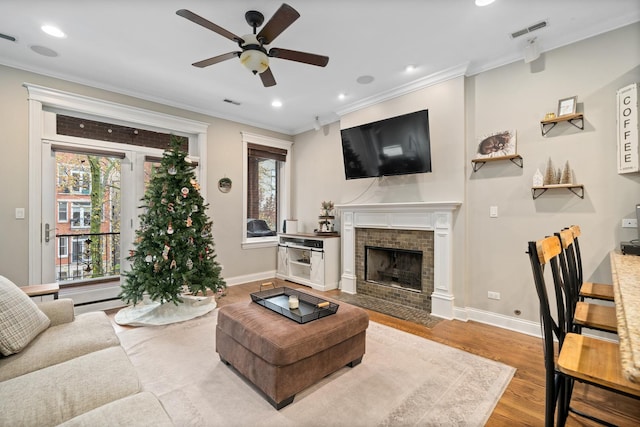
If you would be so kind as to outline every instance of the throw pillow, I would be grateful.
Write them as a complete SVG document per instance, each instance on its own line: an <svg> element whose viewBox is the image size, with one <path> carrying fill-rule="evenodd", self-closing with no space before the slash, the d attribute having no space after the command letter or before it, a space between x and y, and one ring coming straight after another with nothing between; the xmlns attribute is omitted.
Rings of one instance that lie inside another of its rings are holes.
<svg viewBox="0 0 640 427"><path fill-rule="evenodd" d="M6 356L19 352L23 349L39 334L49 326L50 320L24 292L20 288L7 278L0 276L0 353Z"/></svg>

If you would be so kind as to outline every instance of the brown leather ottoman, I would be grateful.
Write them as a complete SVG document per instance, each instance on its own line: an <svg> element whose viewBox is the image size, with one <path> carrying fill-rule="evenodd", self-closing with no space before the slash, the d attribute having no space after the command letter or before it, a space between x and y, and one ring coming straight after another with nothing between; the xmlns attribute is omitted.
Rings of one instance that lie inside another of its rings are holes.
<svg viewBox="0 0 640 427"><path fill-rule="evenodd" d="M223 362L232 366L266 395L267 400L278 410L292 402L296 394L328 375L345 366L352 367L360 363L365 352L365 338L369 320L368 314L362 309L342 302L337 302L340 306L335 314L306 323L300 324L253 302L249 301L222 306L219 310L216 331L216 350Z"/></svg>

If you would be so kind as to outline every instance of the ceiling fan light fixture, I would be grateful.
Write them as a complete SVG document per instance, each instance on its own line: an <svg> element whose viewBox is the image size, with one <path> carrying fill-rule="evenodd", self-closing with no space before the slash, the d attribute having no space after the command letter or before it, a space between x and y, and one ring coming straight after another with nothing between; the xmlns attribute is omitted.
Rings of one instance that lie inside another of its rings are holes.
<svg viewBox="0 0 640 427"><path fill-rule="evenodd" d="M256 49L246 49L240 56L240 61L242 64L244 66L255 74L257 73L261 73L267 70L269 66L269 61L268 57L265 53L260 50Z"/></svg>

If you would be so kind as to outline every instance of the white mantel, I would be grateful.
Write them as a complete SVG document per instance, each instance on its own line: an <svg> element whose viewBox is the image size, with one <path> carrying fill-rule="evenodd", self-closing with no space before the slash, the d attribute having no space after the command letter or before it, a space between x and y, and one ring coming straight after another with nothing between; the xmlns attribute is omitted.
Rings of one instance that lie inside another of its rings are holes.
<svg viewBox="0 0 640 427"><path fill-rule="evenodd" d="M356 228L366 228L418 230L434 231L434 290L432 294L432 315L451 320L454 316L454 296L452 292L452 274L453 270L452 241L452 225L453 211L460 206L461 202L451 201L447 202L418 202L357 204L335 205L341 216L342 262L341 291L355 295L356 290L355 245L355 234Z"/></svg>

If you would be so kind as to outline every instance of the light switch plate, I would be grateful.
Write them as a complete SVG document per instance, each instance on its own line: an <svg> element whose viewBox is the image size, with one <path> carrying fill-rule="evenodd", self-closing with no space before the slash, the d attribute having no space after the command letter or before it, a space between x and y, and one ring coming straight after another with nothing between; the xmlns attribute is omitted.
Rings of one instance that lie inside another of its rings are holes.
<svg viewBox="0 0 640 427"><path fill-rule="evenodd" d="M497 218L498 216L498 207L496 206L490 206L490 217L493 218Z"/></svg>
<svg viewBox="0 0 640 427"><path fill-rule="evenodd" d="M15 208L15 218L18 219L24 219L25 217L25 208Z"/></svg>

